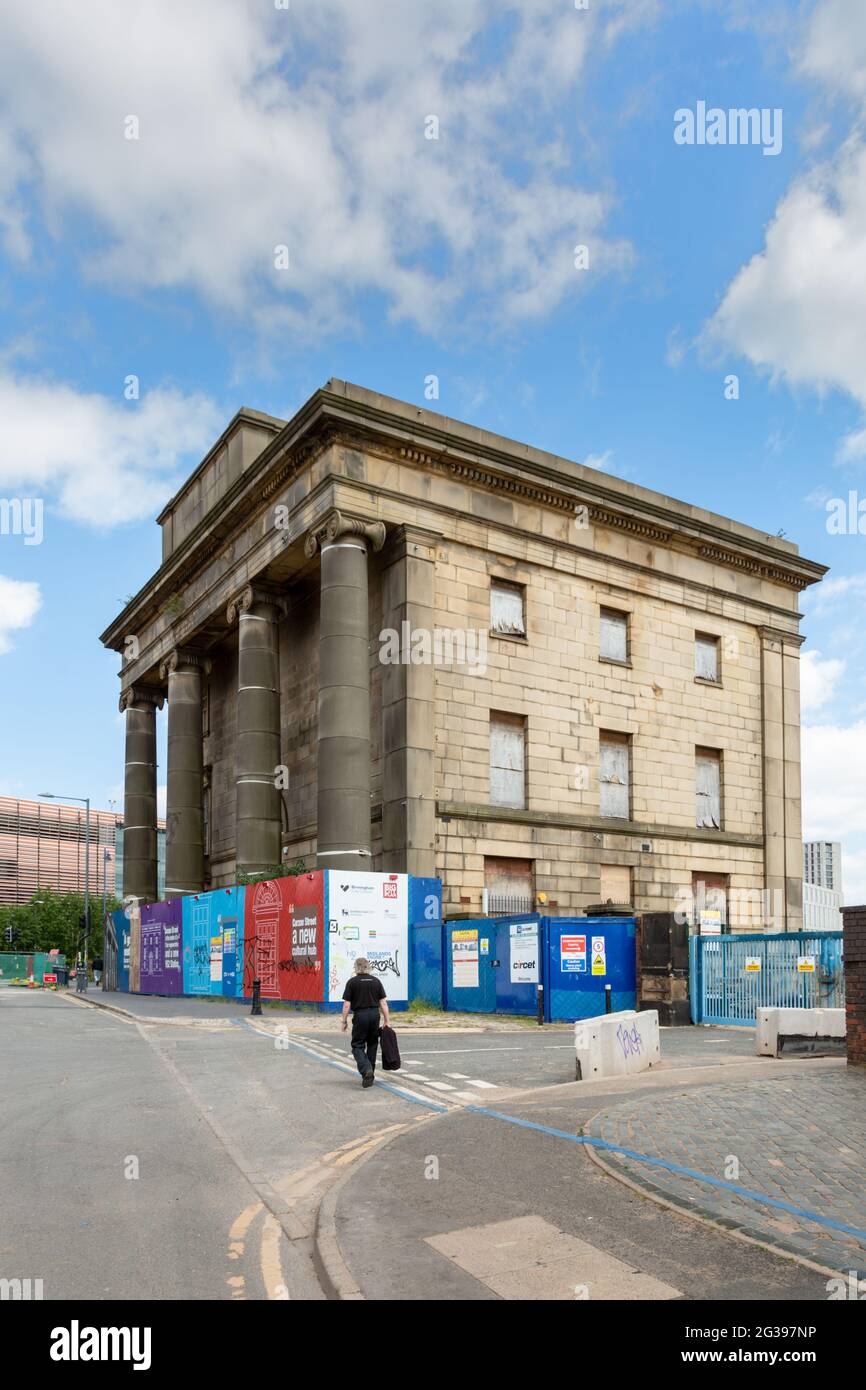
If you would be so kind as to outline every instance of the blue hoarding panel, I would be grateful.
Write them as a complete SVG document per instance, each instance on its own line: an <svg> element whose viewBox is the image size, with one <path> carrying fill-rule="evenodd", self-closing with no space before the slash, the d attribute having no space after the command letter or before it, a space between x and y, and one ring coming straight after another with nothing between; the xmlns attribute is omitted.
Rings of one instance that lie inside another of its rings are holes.
<svg viewBox="0 0 866 1390"><path fill-rule="evenodd" d="M417 923L410 926L410 995L440 1008L444 1005L443 989L442 928L440 924Z"/></svg>
<svg viewBox="0 0 866 1390"><path fill-rule="evenodd" d="M117 942L117 991L129 992L130 938L130 924L125 912L122 908L116 910L111 914Z"/></svg>
<svg viewBox="0 0 866 1390"><path fill-rule="evenodd" d="M409 880L409 926L419 923L442 924L442 891L440 879L411 876Z"/></svg>
<svg viewBox="0 0 866 1390"><path fill-rule="evenodd" d="M183 994L243 997L243 983L244 887L233 887L185 897L183 903Z"/></svg>
<svg viewBox="0 0 866 1390"><path fill-rule="evenodd" d="M495 977L496 1011L519 1015L535 1016L538 1008L538 984L542 982L542 929L538 915L530 914L496 920L496 956Z"/></svg>
<svg viewBox="0 0 866 1390"><path fill-rule="evenodd" d="M606 986L611 985L611 1006L613 1011L636 1008L636 924L634 918L579 917L574 919L550 918L545 920L547 968L546 1015L551 1021L569 1021L601 1015L605 1012Z"/></svg>
<svg viewBox="0 0 866 1390"><path fill-rule="evenodd" d="M445 1007L451 1010L494 1013L496 1006L495 952L496 940L496 925L488 920L468 919L446 923L443 929L445 955L444 968L446 987Z"/></svg>

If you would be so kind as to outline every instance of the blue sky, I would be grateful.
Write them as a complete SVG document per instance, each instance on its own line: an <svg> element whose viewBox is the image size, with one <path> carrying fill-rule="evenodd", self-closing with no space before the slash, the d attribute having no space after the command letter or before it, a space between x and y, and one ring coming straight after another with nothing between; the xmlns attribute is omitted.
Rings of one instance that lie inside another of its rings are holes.
<svg viewBox="0 0 866 1390"><path fill-rule="evenodd" d="M156 513L241 403L285 417L330 376L346 378L565 455L790 538L832 573L804 602L805 833L843 840L848 901L866 900L866 729L863 535L828 532L827 500L862 491L866 456L866 7L858 0L733 4L550 0L447 0L411 6L396 0L292 0L288 10L262 0L113 3L41 7L9 0L0 30L0 496L44 500L42 544L0 534L0 792L31 797L44 790L91 796L100 807L121 796L123 728L117 710L117 657L100 649L98 633L160 562ZM782 150L767 155L760 144L676 144L675 112L707 107L781 110ZM428 375L440 378L439 402L423 402ZM288 246L289 269L274 269L274 247ZM141 381L138 400L123 397L130 373ZM589 267L575 268L574 246L588 246ZM725 399L729 375L739 377L739 398Z"/></svg>

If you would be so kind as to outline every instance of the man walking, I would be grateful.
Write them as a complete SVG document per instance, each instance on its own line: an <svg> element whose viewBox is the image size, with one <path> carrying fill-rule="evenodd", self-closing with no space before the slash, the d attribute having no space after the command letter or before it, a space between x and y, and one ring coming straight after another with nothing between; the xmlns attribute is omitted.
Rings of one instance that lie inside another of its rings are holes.
<svg viewBox="0 0 866 1390"><path fill-rule="evenodd" d="M363 957L358 957L354 964L355 975L347 982L343 995L342 1030L347 1032L349 1011L353 1014L351 1041L352 1052L361 1075L363 1089L373 1085L379 1038L380 1012L385 1025L389 1026L389 1010L384 988L380 980L370 973L370 961Z"/></svg>

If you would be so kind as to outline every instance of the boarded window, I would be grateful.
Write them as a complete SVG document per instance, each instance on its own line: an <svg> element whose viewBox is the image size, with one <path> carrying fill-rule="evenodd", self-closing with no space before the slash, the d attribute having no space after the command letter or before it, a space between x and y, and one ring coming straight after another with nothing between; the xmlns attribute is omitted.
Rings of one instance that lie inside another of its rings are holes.
<svg viewBox="0 0 866 1390"><path fill-rule="evenodd" d="M625 613L610 609L602 608L600 618L600 657L625 662L628 658L628 617Z"/></svg>
<svg viewBox="0 0 866 1390"><path fill-rule="evenodd" d="M698 828L721 829L721 755L718 751L699 748L696 751L696 824Z"/></svg>
<svg viewBox="0 0 866 1390"><path fill-rule="evenodd" d="M608 865L600 865L600 901L604 903L631 904L631 870L628 866Z"/></svg>
<svg viewBox="0 0 866 1390"><path fill-rule="evenodd" d="M490 592L490 627L492 632L506 636L526 636L525 611L525 592L522 586L512 584L502 581L492 580Z"/></svg>
<svg viewBox="0 0 866 1390"><path fill-rule="evenodd" d="M629 740L627 735L601 732L600 737L599 766L600 798L600 814L604 817L630 819L629 755Z"/></svg>
<svg viewBox="0 0 866 1390"><path fill-rule="evenodd" d="M490 800L493 805L521 809L525 807L525 719L521 716L490 712Z"/></svg>
<svg viewBox="0 0 866 1390"><path fill-rule="evenodd" d="M697 931L710 934L726 932L728 923L727 909L728 889L728 876L696 870L692 875L692 886L693 900L692 923Z"/></svg>
<svg viewBox="0 0 866 1390"><path fill-rule="evenodd" d="M534 904L534 861L499 857L484 857L485 886L488 896L487 911L493 914L512 914L532 911Z"/></svg>
<svg viewBox="0 0 866 1390"><path fill-rule="evenodd" d="M719 678L719 643L718 638L706 635L696 634L695 643L695 676L701 679L717 682Z"/></svg>

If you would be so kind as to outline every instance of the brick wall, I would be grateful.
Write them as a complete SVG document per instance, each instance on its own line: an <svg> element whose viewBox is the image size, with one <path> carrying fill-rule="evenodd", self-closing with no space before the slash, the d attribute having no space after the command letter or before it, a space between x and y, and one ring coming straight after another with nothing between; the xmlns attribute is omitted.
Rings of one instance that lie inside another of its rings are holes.
<svg viewBox="0 0 866 1390"><path fill-rule="evenodd" d="M866 1066L866 905L843 908L844 951L847 1037L847 1057L850 1065Z"/></svg>

